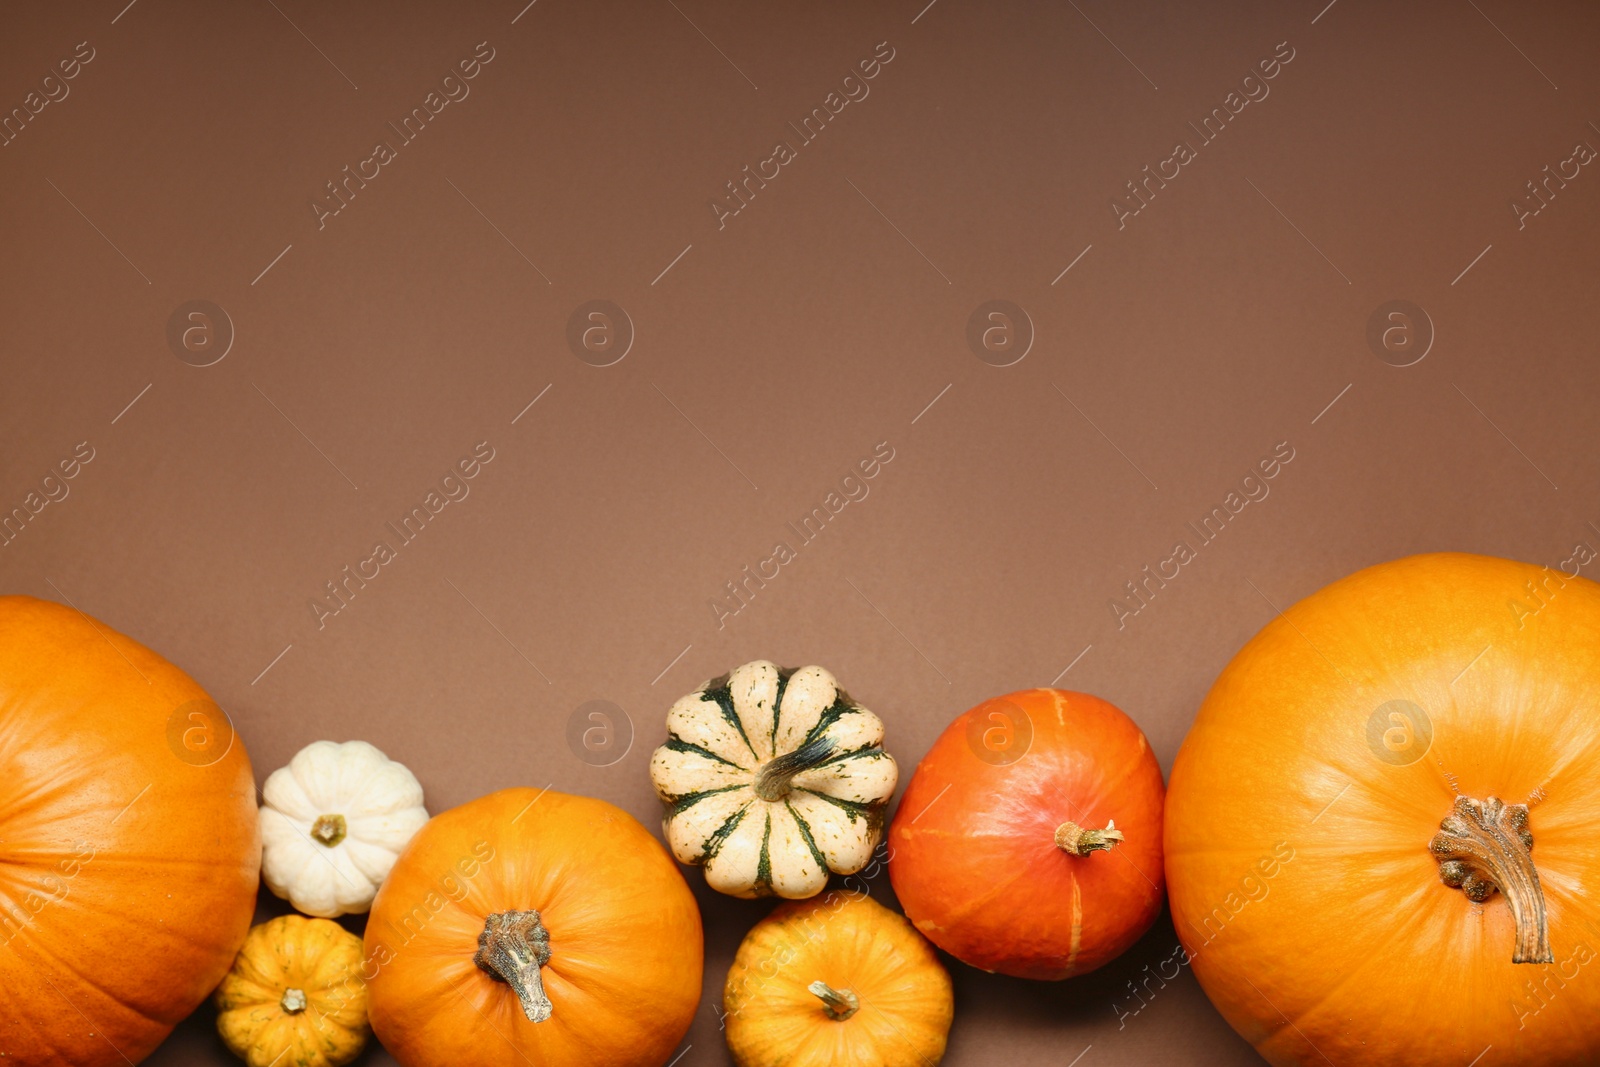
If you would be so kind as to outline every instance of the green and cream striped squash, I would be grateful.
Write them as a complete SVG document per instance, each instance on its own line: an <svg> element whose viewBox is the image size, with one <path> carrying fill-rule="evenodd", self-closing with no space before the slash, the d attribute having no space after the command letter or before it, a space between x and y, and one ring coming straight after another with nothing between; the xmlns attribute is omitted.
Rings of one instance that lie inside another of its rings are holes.
<svg viewBox="0 0 1600 1067"><path fill-rule="evenodd" d="M754 661L707 683L677 702L668 712L668 741L654 752L650 768L653 784L666 806L664 833L678 861L704 866L710 887L743 899L775 895L792 899L810 898L824 888L830 872L850 875L866 865L882 836L884 809L897 783L897 764L882 748L882 720L840 691L832 674L819 666L783 670L769 661Z"/></svg>

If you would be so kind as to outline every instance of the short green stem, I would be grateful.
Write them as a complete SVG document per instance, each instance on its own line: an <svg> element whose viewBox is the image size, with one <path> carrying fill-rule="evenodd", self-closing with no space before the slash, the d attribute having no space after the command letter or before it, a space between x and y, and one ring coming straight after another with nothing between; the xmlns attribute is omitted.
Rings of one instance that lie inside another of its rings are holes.
<svg viewBox="0 0 1600 1067"><path fill-rule="evenodd" d="M1109 851L1118 843L1124 840L1124 834L1115 828L1113 820L1109 820L1105 828L1100 830L1087 829L1069 820L1060 824L1054 835L1054 844L1067 853L1079 856L1088 856L1092 851L1104 850Z"/></svg>
<svg viewBox="0 0 1600 1067"><path fill-rule="evenodd" d="M848 989L835 989L820 980L809 983L807 990L822 1000L825 1006L825 1010L830 1019L841 1021L848 1019L858 1011L860 1006L859 999L856 994Z"/></svg>
<svg viewBox="0 0 1600 1067"><path fill-rule="evenodd" d="M789 792L793 778L832 759L835 753L835 743L831 738L820 737L769 761L762 767L755 780L754 791L759 798L768 802L776 802L783 799Z"/></svg>
<svg viewBox="0 0 1600 1067"><path fill-rule="evenodd" d="M330 848L340 843L346 838L348 831L347 821L341 813L332 815L321 815L315 821L310 832L311 837L322 845Z"/></svg>

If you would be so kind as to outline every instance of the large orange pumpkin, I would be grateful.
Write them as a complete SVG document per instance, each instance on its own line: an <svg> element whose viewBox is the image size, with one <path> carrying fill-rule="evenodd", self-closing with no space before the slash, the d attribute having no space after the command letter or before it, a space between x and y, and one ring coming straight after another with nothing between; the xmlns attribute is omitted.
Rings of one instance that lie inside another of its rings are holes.
<svg viewBox="0 0 1600 1067"><path fill-rule="evenodd" d="M1218 678L1174 764L1167 811L1166 858L1173 916L1186 959L1222 1015L1273 1064L1406 1065L1574 1065L1600 1063L1600 976L1589 972L1600 946L1600 848L1600 585L1550 569L1470 554L1413 556L1358 572L1293 605L1252 639Z"/></svg>
<svg viewBox="0 0 1600 1067"><path fill-rule="evenodd" d="M0 1052L0 1062L45 1067L106 1067L141 1060L205 998L227 972L250 927L260 870L254 783L248 758L226 717L193 680L157 654L71 608L26 597L0 597Z"/></svg>
<svg viewBox="0 0 1600 1067"><path fill-rule="evenodd" d="M489 795L433 817L403 852L375 898L366 929L364 966L372 1029L403 1067L641 1067L665 1063L688 1030L701 993L703 943L699 909L676 864L657 840L627 813L602 800L516 787Z"/></svg>
<svg viewBox="0 0 1600 1067"><path fill-rule="evenodd" d="M1053 689L1031 689L988 700L955 719L916 768L888 832L890 878L906 915L931 942L972 966L1018 977L1055 980L1094 970L1129 948L1155 922L1163 899L1161 770L1139 727L1116 707L1092 695Z"/></svg>

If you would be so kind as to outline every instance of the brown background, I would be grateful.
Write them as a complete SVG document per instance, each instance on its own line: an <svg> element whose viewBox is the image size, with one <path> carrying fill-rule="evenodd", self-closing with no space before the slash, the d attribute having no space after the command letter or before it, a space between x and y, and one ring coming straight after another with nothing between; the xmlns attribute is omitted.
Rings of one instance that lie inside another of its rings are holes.
<svg viewBox="0 0 1600 1067"><path fill-rule="evenodd" d="M366 738L415 770L435 812L514 783L599 795L657 825L645 767L672 699L747 658L823 664L888 723L890 749L909 770L950 717L990 695L1054 681L1110 698L1141 722L1167 768L1212 677L1272 612L1354 568L1414 551L1462 548L1551 564L1600 534L1593 405L1600 169L1587 167L1520 231L1509 202L1581 140L1600 146L1594 54L1600 9L1484 0L1399 7L1362 0L1216 5L835 3L781 11L711 1L404 4L109 2L8 7L0 33L0 106L8 110L84 39L97 56L0 156L4 347L0 505L10 510L83 440L96 457L0 556L2 588L71 602L172 657L229 709L262 777L311 740ZM1130 979L1174 944L1166 919L1124 959L1095 975L1052 986L984 976L959 965L949 1064L1204 1064L1257 1063L1186 974L1119 1025ZM496 458L396 561L320 630L308 603L481 440ZM1120 631L1107 603L1282 441L1296 456L1221 536ZM707 204L883 41L896 57L796 160L720 231ZM495 60L321 231L308 203L484 40ZM795 561L720 628L711 602L882 440L895 458ZM1109 202L1285 40L1296 58L1121 231ZM682 1065L725 1063L715 1007L733 947L768 905L717 898L689 871L708 924L707 984ZM626 308L637 338L623 361L596 369L568 350L567 318L590 298ZM968 316L996 297L1025 308L1038 336L1022 362L998 369L967 347ZM1391 367L1365 341L1368 316L1394 298L1422 305L1437 335L1421 363ZM167 318L194 298L224 307L237 335L224 360L196 369L167 346ZM564 741L570 715L590 699L624 708L638 736L614 766L593 767ZM149 1061L165 1065L229 1063L204 1008Z"/></svg>

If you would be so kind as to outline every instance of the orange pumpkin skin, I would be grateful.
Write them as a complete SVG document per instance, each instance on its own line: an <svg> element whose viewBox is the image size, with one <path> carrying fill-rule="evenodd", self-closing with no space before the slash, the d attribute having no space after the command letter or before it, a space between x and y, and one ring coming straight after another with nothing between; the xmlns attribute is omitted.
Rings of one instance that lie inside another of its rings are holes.
<svg viewBox="0 0 1600 1067"><path fill-rule="evenodd" d="M904 918L864 894L837 890L779 906L749 932L737 951L723 990L723 1022L728 1048L737 1067L890 1067L900 1064L935 1067L944 1056L953 1010L952 981L933 948Z"/></svg>
<svg viewBox="0 0 1600 1067"><path fill-rule="evenodd" d="M1167 815L1166 858L1175 926L1198 980L1229 1023L1273 1064L1559 1066L1600 1063L1600 979L1589 973L1600 950L1600 848L1600 585L1512 561L1460 554L1411 556L1360 571L1291 606L1246 644L1217 679L1174 763ZM1516 925L1503 892L1477 904L1443 883L1431 844L1458 799L1491 797L1528 807L1531 853L1545 900L1551 963L1512 963Z"/></svg>
<svg viewBox="0 0 1600 1067"><path fill-rule="evenodd" d="M250 927L260 874L254 781L244 746L198 684L154 652L69 607L21 596L0 597L0 999L0 1062L46 1067L107 1067L140 1061L201 1003L228 970Z"/></svg>
<svg viewBox="0 0 1600 1067"><path fill-rule="evenodd" d="M701 993L703 941L699 909L677 866L660 843L629 814L602 800L524 788L502 790L435 816L416 834L377 893L366 928L364 969L372 1030L403 1067L600 1067L659 1065L670 1059L689 1027ZM548 936L549 961L538 970L551 1012L542 1022L530 1022L511 987L473 962L490 915L537 910Z"/></svg>
<svg viewBox="0 0 1600 1067"><path fill-rule="evenodd" d="M1114 705L1085 693L1033 688L986 701L957 718L943 733L913 774L891 825L889 867L892 884L906 915L927 938L959 959L981 969L1026 978L1056 980L1096 969L1129 948L1153 923L1163 903L1162 825L1163 789L1161 770L1140 729ZM1067 822L1099 830L1112 821L1125 837L1109 851L1076 855L1057 845L1055 834Z"/></svg>

